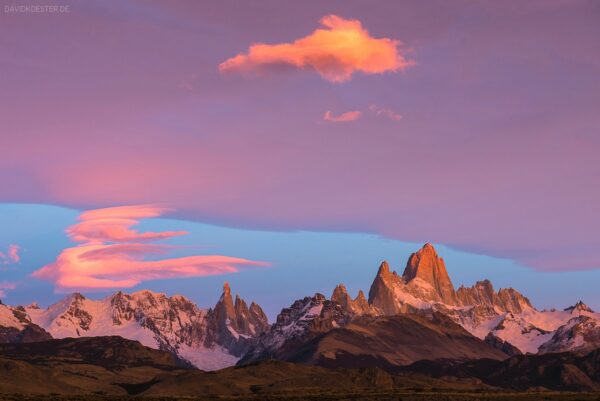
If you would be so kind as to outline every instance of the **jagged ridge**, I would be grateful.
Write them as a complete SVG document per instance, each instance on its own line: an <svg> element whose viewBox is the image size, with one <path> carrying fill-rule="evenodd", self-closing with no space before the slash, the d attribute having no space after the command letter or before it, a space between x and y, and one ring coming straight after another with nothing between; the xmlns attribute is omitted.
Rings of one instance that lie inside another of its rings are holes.
<svg viewBox="0 0 600 401"><path fill-rule="evenodd" d="M222 296L215 307L207 310L199 308L192 301L181 295L169 297L164 294L144 290L129 294L120 291L102 300L91 300L79 293L72 294L44 310L36 306L11 308L1 305L0 314L18 316L12 320L7 318L0 320L0 335L3 330L15 337L15 329L27 340L34 327L47 335L38 339L74 337L107 336L117 335L128 339L140 341L145 346L168 351L202 369L213 370L234 364L250 347L252 339L268 329L268 320L259 305L253 302L249 308L244 300L237 296L233 302L229 285L225 283ZM11 342L16 342L11 336Z"/></svg>
<svg viewBox="0 0 600 401"><path fill-rule="evenodd" d="M600 317L581 301L565 310L537 311L525 296L510 287L496 291L489 280L479 281L471 287L462 286L455 290L443 260L431 244L427 244L409 257L402 276L391 270L387 262L382 262L370 288L368 301L361 290L353 299L343 284L336 286L329 300L321 293L297 301L288 308L284 308L273 325L269 326L267 318L260 306L253 302L249 305L238 296L233 297L228 283L224 284L222 296L213 309L202 309L186 298L178 295L170 297L149 291L141 291L131 294L119 292L103 300L89 300L81 294L73 294L44 310L35 305L13 308L0 304L0 340L13 342L46 339L49 333L58 338L68 337L116 335L139 341L144 345L168 351L204 369L211 370L235 364L241 357L243 361L259 360L266 357L284 359L317 338L359 319L411 313L424 316L440 312L481 340L509 355L531 352L545 353L572 350L582 353L600 345Z"/></svg>

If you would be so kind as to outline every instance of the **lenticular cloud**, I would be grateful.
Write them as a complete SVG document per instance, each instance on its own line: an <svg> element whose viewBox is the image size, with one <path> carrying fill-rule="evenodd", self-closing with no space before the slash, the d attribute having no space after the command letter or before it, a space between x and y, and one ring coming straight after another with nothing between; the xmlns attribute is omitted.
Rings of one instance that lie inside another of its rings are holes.
<svg viewBox="0 0 600 401"><path fill-rule="evenodd" d="M133 287L143 281L157 279L214 275L237 272L240 266L265 266L265 262L257 262L240 258L217 255L201 255L153 260L145 260L148 255L163 255L173 248L169 245L148 243L156 240L185 235L186 231L140 232L131 228L143 218L157 217L168 210L151 204L100 209L84 212L79 217L79 222L65 230L70 238L81 244L63 250L54 262L34 272L31 276L53 282L57 291L64 291Z"/></svg>
<svg viewBox="0 0 600 401"><path fill-rule="evenodd" d="M231 72L268 71L270 67L284 66L302 69L312 69L316 71L326 80L337 83L351 79L353 73L359 71L365 74L377 74L402 70L414 64L402 55L399 49L400 41L386 38L373 38L358 20L348 20L335 15L330 15L320 19L324 29L318 29L309 35L289 43L271 45L258 43L251 45L246 54L242 53L223 62L219 66L220 72Z"/></svg>

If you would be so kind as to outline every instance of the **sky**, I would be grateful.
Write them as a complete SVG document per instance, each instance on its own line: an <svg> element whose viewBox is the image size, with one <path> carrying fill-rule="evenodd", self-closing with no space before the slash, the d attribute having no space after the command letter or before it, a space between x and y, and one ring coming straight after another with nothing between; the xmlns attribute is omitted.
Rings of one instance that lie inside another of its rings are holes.
<svg viewBox="0 0 600 401"><path fill-rule="evenodd" d="M260 300L271 315L296 298L319 291L327 293L340 281L353 291L367 290L379 262L386 258L401 271L409 254L427 241L436 244L456 285L487 277L499 286L515 286L541 306L565 306L581 298L600 307L594 288L599 272L600 136L600 6L599 2L550 0L522 2L422 1L195 2L125 1L64 2L62 12L19 10L18 3L1 0L0 21L0 220L1 293L7 302L51 301L71 290L96 293L141 287L186 295L206 305L213 303L225 278L245 297Z"/></svg>

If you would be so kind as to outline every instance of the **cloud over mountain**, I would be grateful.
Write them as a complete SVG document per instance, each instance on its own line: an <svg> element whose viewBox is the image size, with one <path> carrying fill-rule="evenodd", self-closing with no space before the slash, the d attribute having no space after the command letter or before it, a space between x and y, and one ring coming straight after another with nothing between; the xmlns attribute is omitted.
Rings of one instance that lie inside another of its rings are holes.
<svg viewBox="0 0 600 401"><path fill-rule="evenodd" d="M203 255L145 260L148 255L156 256L167 253L173 246L162 244L151 244L147 242L187 234L184 231L147 232L141 233L130 228L144 218L157 217L169 209L152 205L139 205L99 209L85 212L79 216L80 222L70 227L66 231L70 238L80 244L63 250L54 262L43 267L32 274L33 277L53 282L57 291L92 289L127 288L134 286L143 281L168 278L205 276L237 272L240 266L265 266L264 262L257 262L241 258L217 255Z"/></svg>
<svg viewBox="0 0 600 401"><path fill-rule="evenodd" d="M501 2L487 2L474 9L469 3L384 1L375 8L370 2L349 0L336 13L359 20L372 38L402 39L401 55L418 60L418 68L372 76L333 54L334 73L348 65L353 79L341 85L326 85L320 77L323 58L300 58L302 65L281 63L280 43L298 51L295 40L313 36L316 27L323 37L341 33L341 29L316 26L317 19L333 12L327 3L286 2L284 6L260 7L249 1L232 7L226 2L187 2L152 6L152 13L139 3L108 14L90 4L66 18L7 18L0 26L0 36L14 38L3 73L0 148L1 201L56 205L87 210L113 204L165 203L176 208L178 218L230 227L290 231L364 232L408 242L434 241L464 251L512 260L535 269L568 271L599 268L600 186L594 184L600 175L599 84L598 17L593 2L531 2L509 9ZM274 66L248 52L252 41L265 43L270 54L277 47L277 67L296 70L294 79L221 79L218 64L241 52L223 71L272 74ZM362 110L361 123L321 123L324 111ZM399 122L367 110L370 103L403 115ZM170 17L156 22L154 10ZM81 27L94 25L94 30L82 35ZM172 21L174 9L184 21ZM455 16L469 14L469 23Z"/></svg>

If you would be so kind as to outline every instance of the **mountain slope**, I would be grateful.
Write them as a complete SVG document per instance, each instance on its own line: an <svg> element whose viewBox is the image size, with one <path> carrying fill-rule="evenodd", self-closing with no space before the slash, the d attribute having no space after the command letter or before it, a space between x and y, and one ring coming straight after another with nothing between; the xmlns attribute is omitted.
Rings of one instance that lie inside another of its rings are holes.
<svg viewBox="0 0 600 401"><path fill-rule="evenodd" d="M600 315L595 312L581 301L571 307L567 308L564 312L569 313L570 317L566 324L560 327L553 333L551 338L540 346L539 351L541 353L570 351L582 354L592 351L600 347Z"/></svg>
<svg viewBox="0 0 600 401"><path fill-rule="evenodd" d="M410 314L387 317L365 317L356 319L342 328L335 329L315 339L290 361L316 364L328 367L350 367L354 368L374 366L389 368L409 364L418 360L446 358L461 359L472 359L481 358L504 359L507 355L471 335L458 325L438 312L428 316Z"/></svg>
<svg viewBox="0 0 600 401"><path fill-rule="evenodd" d="M154 378L164 375L175 374L185 369L185 365L171 353L142 346L139 342L124 339L120 337L95 337L91 338L71 338L30 343L0 344L0 393L40 394L47 397L50 393L70 395L77 394L88 395L97 394L128 395L128 384L151 382Z"/></svg>
<svg viewBox="0 0 600 401"><path fill-rule="evenodd" d="M140 366L151 366L169 369L191 367L186 362L178 359L171 353L146 347L136 341L128 340L118 336L89 337L58 339L27 343L20 343L0 344L0 355L5 358L16 359L27 362L37 363L41 360L47 360L61 361L73 364L91 364L113 369Z"/></svg>
<svg viewBox="0 0 600 401"><path fill-rule="evenodd" d="M422 249L410 256L402 276L391 270L387 262L382 262L372 283L367 301L361 291L355 299L351 298L343 284L336 286L329 300L320 294L297 301L289 308L284 308L271 328L256 340L248 353L240 360L241 364L269 358L310 363L322 363L328 366L342 366L342 355L350 355L345 362L353 366L359 358L357 353L364 352L362 364L384 366L409 363L417 358L468 358L468 351L458 356L441 352L434 352L430 355L417 351L413 357L404 354L399 350L389 351L381 341L389 334L386 328L363 336L358 328L361 320L375 322L374 318L417 315L423 316L442 315L458 325L503 355L574 350L585 352L600 344L599 316L581 303L564 311L537 311L527 298L512 288L495 290L490 280L479 281L472 287L461 287L455 291L444 264L431 244L425 244ZM395 334L400 342L410 343L410 338L402 336L401 330ZM420 343L411 343L414 350L422 350ZM425 336L424 344L435 339ZM483 357L475 351L473 358ZM386 324L391 325L394 319L388 319Z"/></svg>
<svg viewBox="0 0 600 401"><path fill-rule="evenodd" d="M390 316L402 313L431 310L440 312L448 316L471 333L481 339L489 338L501 341L507 350L514 348L523 353L552 352L571 350L589 351L600 344L600 315L582 306L569 308L564 311L537 311L526 297L512 288L494 290L492 283L488 280L479 281L472 287L461 287L455 291L444 264L443 259L439 257L431 244L425 244L422 249L410 256L402 276L391 270L387 262L382 263L372 284L369 293L369 303L372 308L368 313ZM581 314L585 316L574 320L570 319Z"/></svg>
<svg viewBox="0 0 600 401"><path fill-rule="evenodd" d="M182 368L171 353L147 348L136 342L116 337L97 337L55 340L31 344L0 345L0 392L11 399L23 399L36 394L42 399L72 396L78 399L102 399L106 396L117 396L121 399L129 396L150 397L192 397L206 399L299 399L393 399L402 398L429 399L435 391L435 399L447 398L439 392L446 390L454 395L447 399L528 399L552 399L552 393L539 391L545 389L564 391L600 391L600 350L582 356L566 353L539 355L522 355L502 361L486 359L464 361L450 360L426 360L388 371L373 367L357 369L323 367L277 361L268 361L241 367L231 367L215 372L204 372L196 369ZM559 399L595 399L598 395L571 394ZM502 388L509 389L510 393L500 393L497 398L491 396ZM518 391L535 390L533 394L514 393ZM419 393L424 397L413 397Z"/></svg>
<svg viewBox="0 0 600 401"><path fill-rule="evenodd" d="M453 358L458 359L483 358L507 358L505 353L473 336L446 316L436 312L421 315L409 314L390 316L357 315L349 314L345 307L333 301L327 300L320 294L297 301L279 317L272 330L260 337L256 346L240 360L239 365L267 359L273 359L335 367L365 367L369 366L390 367L408 364L421 359Z"/></svg>
<svg viewBox="0 0 600 401"><path fill-rule="evenodd" d="M436 378L447 378L452 377L463 378L476 378L491 386L512 389L520 391L535 390L582 391L600 391L600 349L581 356L573 353L551 353L539 355L517 355L502 361L485 359L466 361L445 360L429 361L420 361L403 368L403 372L424 374Z"/></svg>
<svg viewBox="0 0 600 401"><path fill-rule="evenodd" d="M201 309L185 297L143 291L127 294L120 292L101 300L91 300L78 293L72 294L46 309L34 305L13 308L0 304L0 342L34 341L48 339L51 334L55 338L117 335L156 349L166 350L204 370L214 370L240 363L270 358L289 360L305 360L311 363L337 353L355 355L351 344L361 331L357 329L361 321L384 322L392 326L394 319L382 319L403 315L433 316L437 313L443 315L495 349L510 355L572 351L582 354L600 346L600 316L581 302L564 310L537 310L525 296L511 288L495 289L489 280L478 281L471 287L462 286L455 290L443 260L431 244L427 244L409 257L402 275L391 270L387 261L381 263L370 288L368 301L361 290L355 298L350 296L343 284L337 285L329 299L320 294L298 300L279 314L275 323L270 326L262 309L255 303L248 304L238 296L233 297L229 285L225 283L221 297L212 309ZM388 356L388 349L366 337L360 340L371 347L365 355L379 360L383 365L408 363L414 359L409 355ZM460 356L440 354L419 357L468 357L464 354ZM370 334L386 337L388 328ZM337 338L346 332L347 337Z"/></svg>
<svg viewBox="0 0 600 401"><path fill-rule="evenodd" d="M296 301L288 308L284 308L278 316L276 321L269 330L256 339L250 349L241 359L239 363L244 364L265 359L271 359L288 360L288 355L293 355L308 342L314 338L335 328L343 326L349 322L354 315L341 305L328 299L323 295L318 293L311 297L307 297Z"/></svg>
<svg viewBox="0 0 600 401"><path fill-rule="evenodd" d="M49 332L54 338L104 336L120 336L124 338L138 341L146 346L171 352L178 357L187 360L201 369L212 370L233 365L248 348L251 338L260 334L268 328L268 322L260 306L253 303L249 309L243 300L237 296L235 305L232 300L229 287L226 282L222 297L212 310L201 309L188 299L179 295L169 297L164 294L156 293L146 290L128 294L120 292L101 300L91 300L78 293L72 294L55 304L44 310L34 306L25 308L26 317Z"/></svg>
<svg viewBox="0 0 600 401"><path fill-rule="evenodd" d="M42 328L31 322L27 314L23 308L13 308L5 305L0 302L0 343L17 343L41 341L51 339L51 335Z"/></svg>
<svg viewBox="0 0 600 401"><path fill-rule="evenodd" d="M155 358L161 363L164 357L173 357L168 353L132 345L131 364L122 359L116 362L110 357L97 358L90 355L88 339L67 339L59 346L49 345L53 352L61 353L67 348L67 355L40 354L35 350L22 350L7 356L0 356L0 394L8 394L7 399L27 399L33 395L39 395L39 399L124 399L130 396L166 399L177 397L200 399L241 399L245 400L284 399L312 399L311 396L328 395L327 399L337 392L345 399L349 391L363 399L370 399L372 392L391 391L397 388L434 386L438 388L468 388L468 384L452 383L421 376L395 376L378 368L360 369L333 369L275 361L270 361L245 367L228 368L215 372L205 372L193 369L182 369L177 366L152 362ZM107 344L102 343L108 338L98 337L93 344L95 348L110 350L121 347L110 339ZM136 352L150 359L149 365L140 366L135 363L141 359ZM131 345L124 341L123 345L127 348Z"/></svg>

